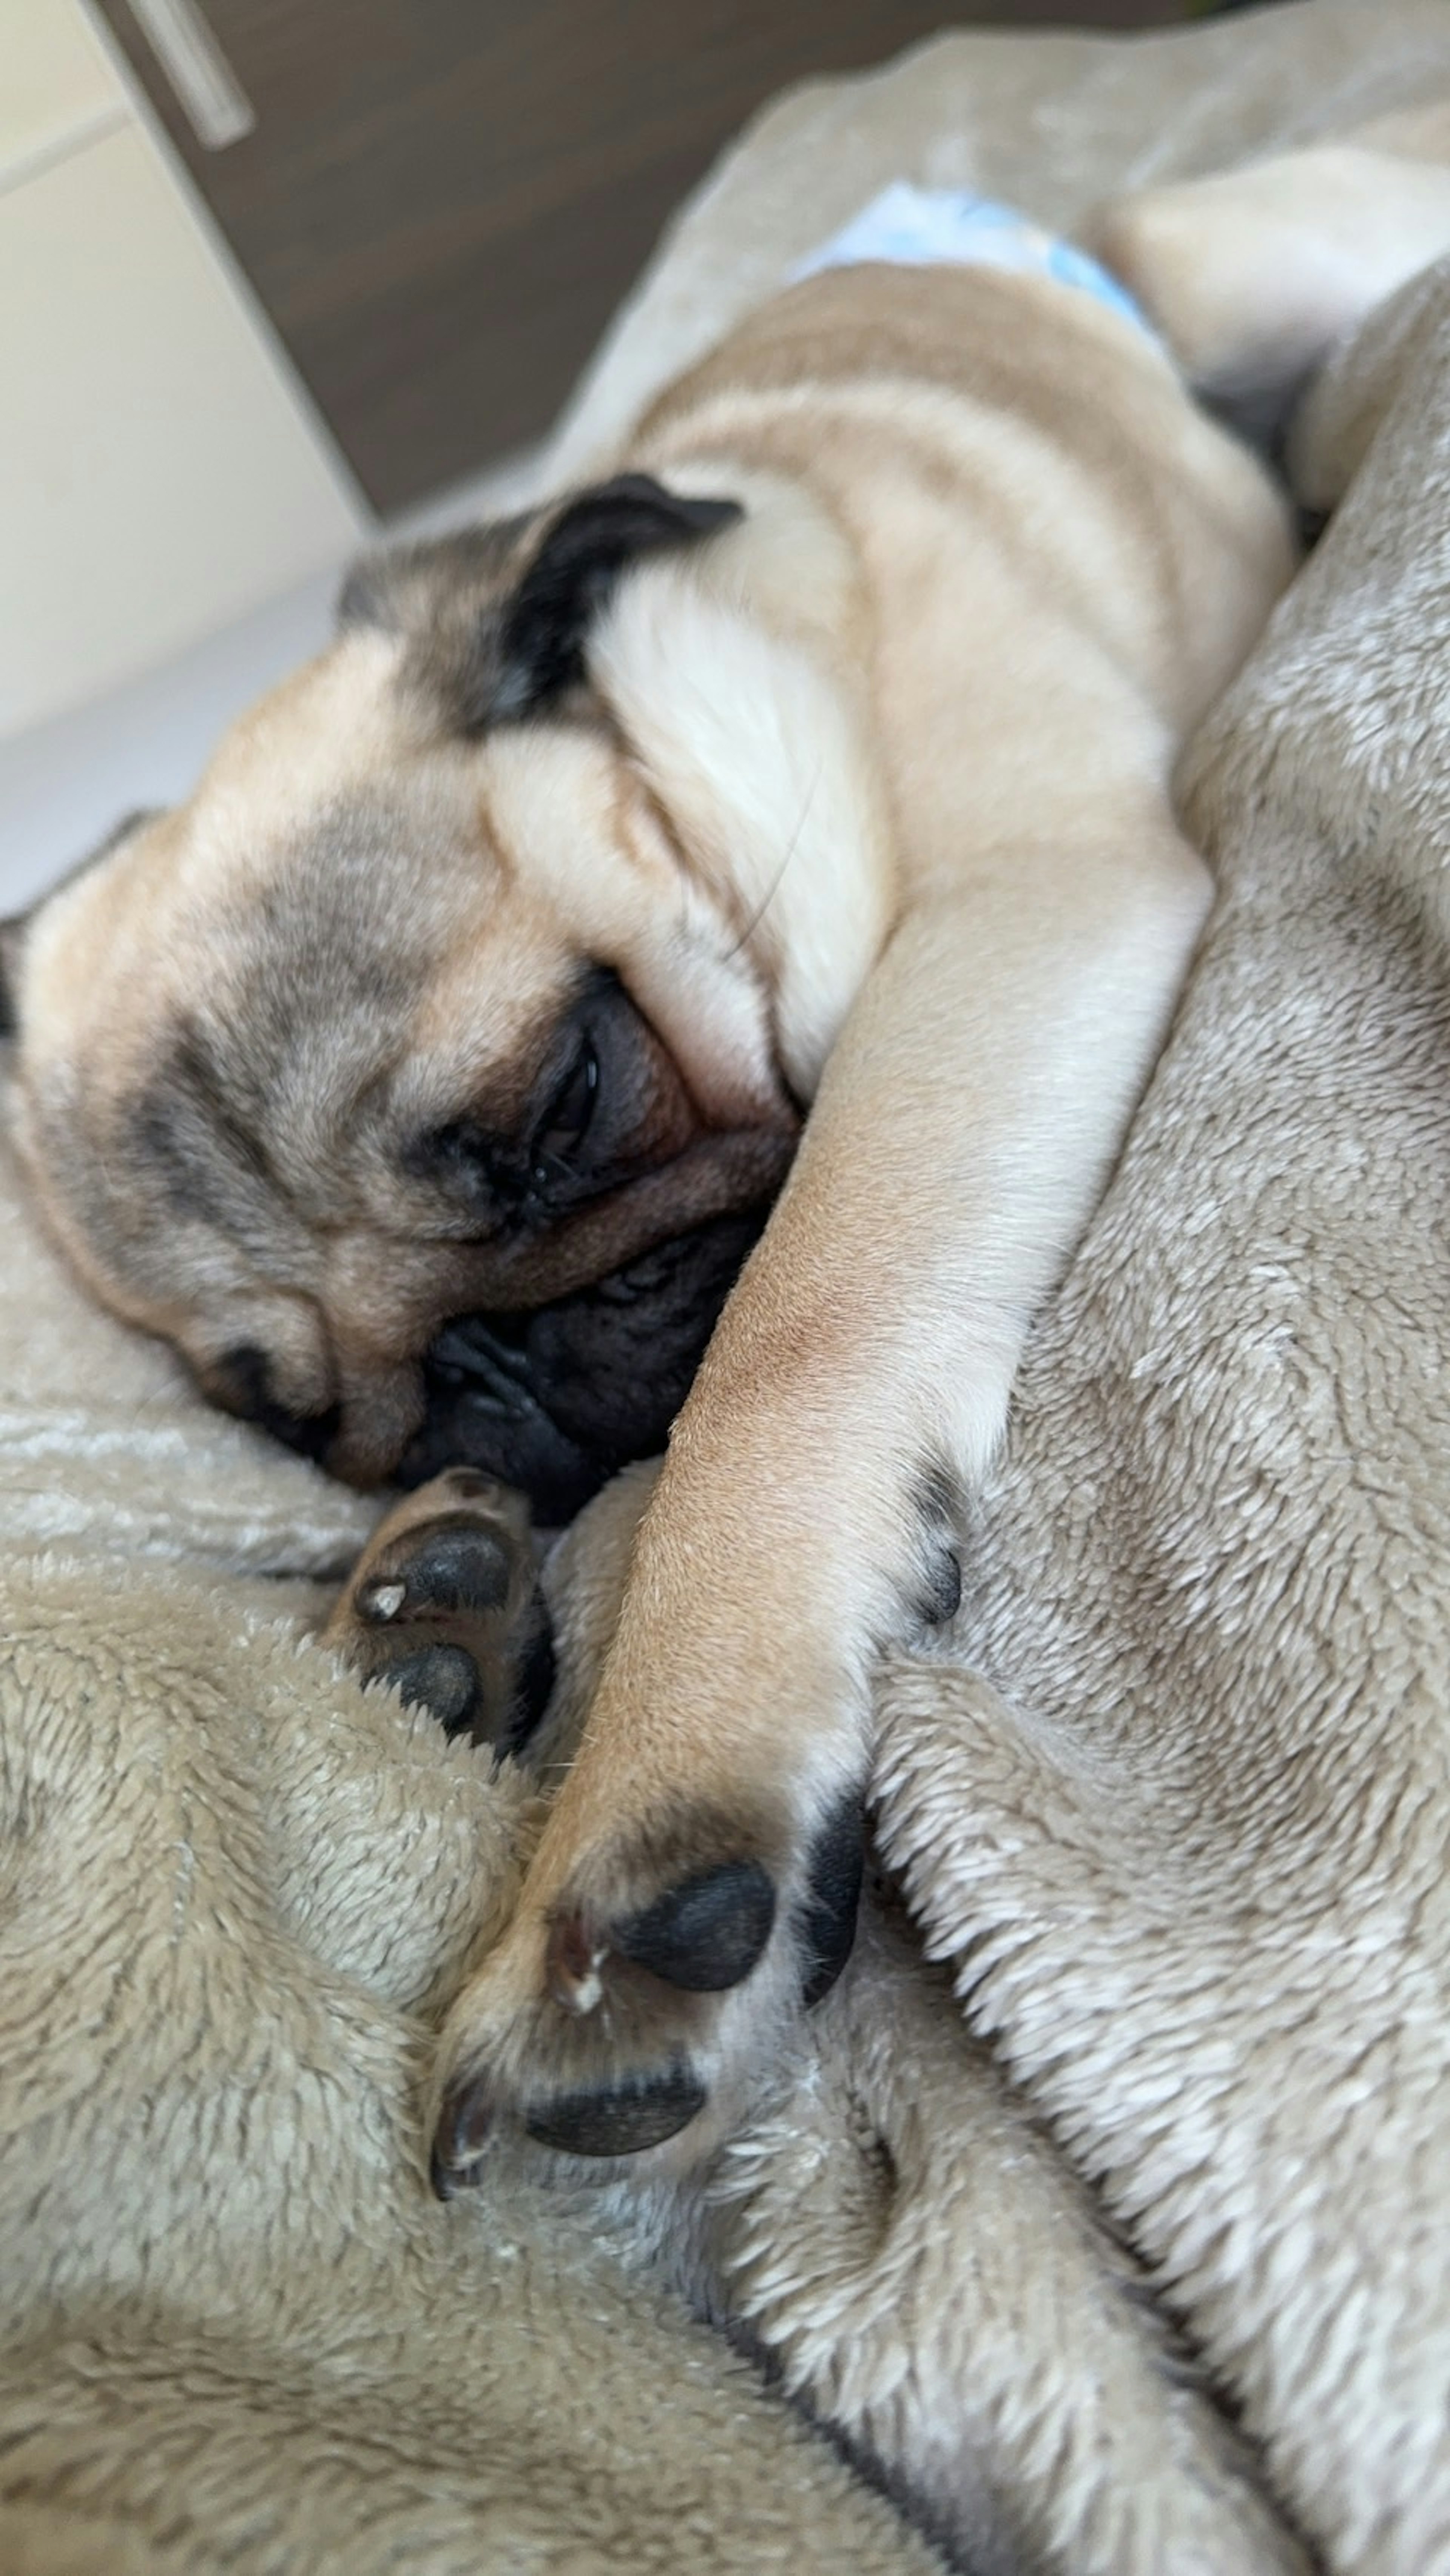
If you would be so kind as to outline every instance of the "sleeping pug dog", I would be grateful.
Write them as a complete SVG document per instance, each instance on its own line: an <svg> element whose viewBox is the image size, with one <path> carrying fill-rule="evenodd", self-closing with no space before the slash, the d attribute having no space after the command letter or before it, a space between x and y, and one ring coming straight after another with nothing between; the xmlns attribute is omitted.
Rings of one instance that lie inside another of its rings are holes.
<svg viewBox="0 0 1450 2576"><path fill-rule="evenodd" d="M380 556L348 581L334 644L230 733L186 807L138 821L12 934L20 1141L54 1229L100 1298L180 1351L206 1392L364 1484L435 1482L382 1532L335 1626L374 1669L412 1653L415 1684L464 1710L481 1661L505 1731L528 1619L519 1527L478 1481L501 1478L557 1524L623 1463L667 1446L576 1758L543 1824L518 1911L445 2030L433 2108L440 2182L467 2180L499 2124L568 2151L668 2167L702 2155L740 2113L778 2025L840 1965L855 1911L872 1665L885 1644L952 1610L957 1514L993 1457L1024 1335L1094 1206L1162 1036L1209 894L1169 800L1175 750L1256 636L1294 561L1283 505L1255 461L1197 410L1159 340L1109 301L1047 275L865 261L793 283L655 402L604 479L513 521Z"/></svg>

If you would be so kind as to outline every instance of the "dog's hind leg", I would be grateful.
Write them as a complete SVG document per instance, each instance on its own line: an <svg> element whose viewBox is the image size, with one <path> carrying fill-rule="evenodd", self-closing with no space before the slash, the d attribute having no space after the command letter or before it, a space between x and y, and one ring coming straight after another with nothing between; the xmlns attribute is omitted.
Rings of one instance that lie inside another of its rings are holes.
<svg viewBox="0 0 1450 2576"><path fill-rule="evenodd" d="M1450 252L1450 99L1379 121L1349 136L1189 182L1136 192L1105 205L1087 227L1088 241L1154 320L1187 377L1199 392L1250 430L1283 427L1306 380L1340 342L1405 282Z"/></svg>

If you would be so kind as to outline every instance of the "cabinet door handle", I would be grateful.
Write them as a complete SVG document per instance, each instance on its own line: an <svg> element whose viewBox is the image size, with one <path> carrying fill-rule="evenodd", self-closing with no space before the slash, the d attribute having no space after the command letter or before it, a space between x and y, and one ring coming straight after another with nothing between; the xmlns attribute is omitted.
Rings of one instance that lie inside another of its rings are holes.
<svg viewBox="0 0 1450 2576"><path fill-rule="evenodd" d="M128 0L130 11L147 38L200 142L206 150L218 151L250 134L256 125L255 113L195 0Z"/></svg>

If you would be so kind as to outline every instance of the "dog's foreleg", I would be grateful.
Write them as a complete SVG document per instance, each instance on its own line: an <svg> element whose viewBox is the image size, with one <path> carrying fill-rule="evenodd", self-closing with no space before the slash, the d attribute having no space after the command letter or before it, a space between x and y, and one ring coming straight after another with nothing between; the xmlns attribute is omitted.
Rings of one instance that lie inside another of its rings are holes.
<svg viewBox="0 0 1450 2576"><path fill-rule="evenodd" d="M1207 900L1205 873L1157 807L1109 838L1001 849L910 910L892 935L832 1054L792 1179L723 1316L638 1532L621 1618L574 1766L547 1823L514 1925L457 2007L443 2046L439 2161L466 2171L499 2121L575 2155L632 2155L688 2129L691 2158L745 2108L751 2070L771 2056L770 2026L825 1987L849 1948L869 1747L869 1676L882 1646L952 1607L946 1526L952 1483L979 1478L1000 1438L1023 1338L1095 1205L1157 1047Z"/></svg>

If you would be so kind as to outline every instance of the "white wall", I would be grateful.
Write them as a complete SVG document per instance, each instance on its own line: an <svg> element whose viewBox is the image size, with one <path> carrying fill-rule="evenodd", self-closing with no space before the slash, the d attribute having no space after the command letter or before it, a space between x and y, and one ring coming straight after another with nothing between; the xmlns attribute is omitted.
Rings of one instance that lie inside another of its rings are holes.
<svg viewBox="0 0 1450 2576"><path fill-rule="evenodd" d="M346 549L335 564L136 680L0 744L0 916L19 910L85 855L130 811L174 801L188 793L219 733L258 695L326 642ZM492 468L474 482L410 513L386 533L409 537L523 507L536 487L537 462L531 454Z"/></svg>
<svg viewBox="0 0 1450 2576"><path fill-rule="evenodd" d="M0 737L12 737L120 684L347 554L369 524L365 506L132 83L73 0L0 0Z"/></svg>
<svg viewBox="0 0 1450 2576"><path fill-rule="evenodd" d="M102 840L125 813L185 796L224 725L326 639L342 566L378 532L128 75L74 0L0 0L0 915L21 909ZM406 518L396 533L412 534L519 506L533 486L534 461L525 456Z"/></svg>

